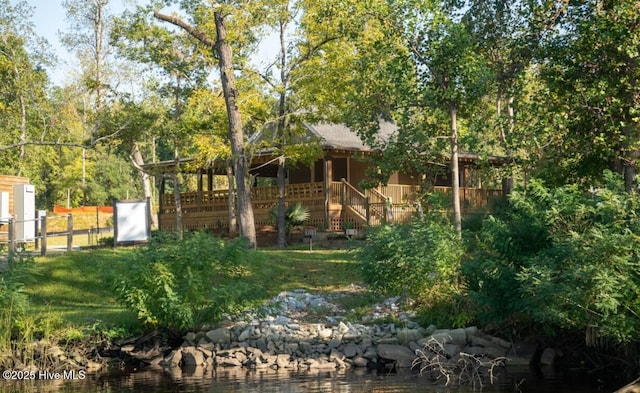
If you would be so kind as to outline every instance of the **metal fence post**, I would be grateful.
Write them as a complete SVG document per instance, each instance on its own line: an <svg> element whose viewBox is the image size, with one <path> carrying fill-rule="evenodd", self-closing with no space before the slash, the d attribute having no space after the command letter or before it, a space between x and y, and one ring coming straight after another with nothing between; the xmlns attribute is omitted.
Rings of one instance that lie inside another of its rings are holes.
<svg viewBox="0 0 640 393"><path fill-rule="evenodd" d="M68 214L67 233L67 251L72 251L73 235L73 218L72 214Z"/></svg>
<svg viewBox="0 0 640 393"><path fill-rule="evenodd" d="M13 258L14 255L16 250L16 237L15 218L11 217L8 222L8 253L9 259Z"/></svg>
<svg viewBox="0 0 640 393"><path fill-rule="evenodd" d="M41 237L41 256L45 256L46 255L47 245L47 216L45 215L41 217L41 229L40 233Z"/></svg>

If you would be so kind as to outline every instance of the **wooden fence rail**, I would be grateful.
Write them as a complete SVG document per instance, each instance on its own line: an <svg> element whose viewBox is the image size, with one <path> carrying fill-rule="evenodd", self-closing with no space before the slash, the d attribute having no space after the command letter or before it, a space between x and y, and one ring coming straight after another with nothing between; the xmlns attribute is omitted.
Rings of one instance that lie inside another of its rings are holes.
<svg viewBox="0 0 640 393"><path fill-rule="evenodd" d="M44 216L38 218L25 220L18 220L11 218L0 221L0 226L7 227L5 232L0 233L7 236L0 238L0 244L6 244L9 258L14 257L21 247L26 243L33 242L36 250L40 249L40 255L45 256L48 248L47 243L47 238L64 236L67 238L66 247L66 251L71 251L73 247L73 239L74 235L73 222L73 215L69 214L65 216L56 216L52 217ZM66 219L66 231L62 232L49 232L47 229L49 219L54 218L62 218ZM17 224L36 223L36 229L34 234L23 239L18 239Z"/></svg>

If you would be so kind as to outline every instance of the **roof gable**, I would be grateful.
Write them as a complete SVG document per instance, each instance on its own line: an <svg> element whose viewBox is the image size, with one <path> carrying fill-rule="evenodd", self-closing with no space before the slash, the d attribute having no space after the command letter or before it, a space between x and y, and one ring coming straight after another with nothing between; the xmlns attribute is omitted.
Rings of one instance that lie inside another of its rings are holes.
<svg viewBox="0 0 640 393"><path fill-rule="evenodd" d="M326 149L355 150L353 151L370 151L374 149L370 146L366 145L356 133L344 124L328 123L322 123L312 124L304 123L308 137L312 138L314 137L320 139L322 147ZM389 122L381 122L377 138L380 142L384 142L388 141L391 135L397 131L397 126Z"/></svg>

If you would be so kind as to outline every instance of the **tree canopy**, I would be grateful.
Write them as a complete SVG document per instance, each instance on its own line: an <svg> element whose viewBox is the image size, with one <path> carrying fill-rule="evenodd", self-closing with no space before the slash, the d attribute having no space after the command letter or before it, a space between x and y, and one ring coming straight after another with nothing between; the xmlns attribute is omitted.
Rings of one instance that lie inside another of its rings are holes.
<svg viewBox="0 0 640 393"><path fill-rule="evenodd" d="M608 168L624 176L626 191L636 191L637 160L640 153L638 63L640 13L636 2L502 0L457 2L426 0L370 1L223 1L215 4L199 1L155 1L112 16L109 1L89 2L66 0L69 27L62 38L76 52L83 69L65 87L50 86L45 68L53 59L30 23L31 11L24 2L2 1L0 15L0 141L2 173L29 176L38 189L41 205L103 203L126 192L133 196L150 195L152 186L140 167L150 161L195 156L205 165L215 160L231 164L245 194L250 182L246 169L257 135L276 131L276 146L288 158L312 158L311 150L299 149L291 143L302 121L330 121L349 125L366 141L383 151L365 185L384 183L395 170L408 169L426 174L435 168L453 164L455 151L512 157L512 164L501 176L540 177L553 186L576 182L588 188ZM381 120L396 123L399 131L382 146L375 137ZM125 175L127 187L116 187L111 179ZM231 57L224 59L220 50L225 41ZM241 211L250 209L247 193ZM259 49L270 54L258 60Z"/></svg>

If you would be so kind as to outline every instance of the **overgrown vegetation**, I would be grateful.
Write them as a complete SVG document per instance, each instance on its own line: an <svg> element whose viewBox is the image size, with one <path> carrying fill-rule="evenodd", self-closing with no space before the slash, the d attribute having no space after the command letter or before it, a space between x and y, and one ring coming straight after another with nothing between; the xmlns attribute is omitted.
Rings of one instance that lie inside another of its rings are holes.
<svg viewBox="0 0 640 393"><path fill-rule="evenodd" d="M181 241L171 238L171 235L158 236L144 247L137 249L118 262L111 273L112 285L119 301L136 312L139 318L146 324L174 329L183 329L218 320L223 314L238 311L242 308L251 290L257 289L248 285L243 279L250 273L247 267L248 252L241 240L225 241L204 233L194 233Z"/></svg>
<svg viewBox="0 0 640 393"><path fill-rule="evenodd" d="M478 320L484 323L515 324L521 328L531 324L545 327L550 334L557 328L596 332L596 336L609 338L619 342L629 342L637 339L640 328L640 257L637 245L640 239L639 200L637 194L624 192L624 184L619 176L606 172L603 182L591 191L575 186L565 186L554 189L546 188L542 182L533 179L526 188L512 194L508 208L493 215L484 221L473 245L471 256L463 265L462 272L472 300L478 307Z"/></svg>
<svg viewBox="0 0 640 393"><path fill-rule="evenodd" d="M468 316L460 311L457 303L462 289L459 270L464 248L451 223L441 216L433 214L399 225L386 225L371 229L366 241L366 245L359 250L358 256L362 262L363 274L365 281L373 291L393 296L401 294L417 302L420 307L429 311L428 316L433 322L449 325L462 325L468 322Z"/></svg>
<svg viewBox="0 0 640 393"><path fill-rule="evenodd" d="M506 204L488 216L466 234L467 243L458 242L449 224L430 218L400 225L384 226L373 231L360 252L365 280L374 290L389 293L403 293L417 300L427 318L433 322L447 320L452 325L476 322L481 324L518 329L535 328L548 334L566 330L587 332L587 339L592 343L600 339L623 343L636 341L640 332L640 257L638 249L640 242L640 199L636 193L626 193L621 176L606 172L601 183L588 189L574 185L548 189L540 180L531 180L527 186L513 193Z"/></svg>
<svg viewBox="0 0 640 393"><path fill-rule="evenodd" d="M376 291L391 294L403 294L412 298L427 299L440 294L458 291L458 274L460 259L462 255L462 244L458 240L451 224L433 216L418 219L402 225L384 225L370 230L365 247L360 248L358 256L362 261L365 281Z"/></svg>
<svg viewBox="0 0 640 393"><path fill-rule="evenodd" d="M34 259L25 252L13 255L0 268L0 355L0 367L13 357L24 364L31 364L34 348L31 344L35 339L46 338L52 333L57 322L53 314L34 312L28 295L25 291L25 285L31 283L38 274Z"/></svg>

